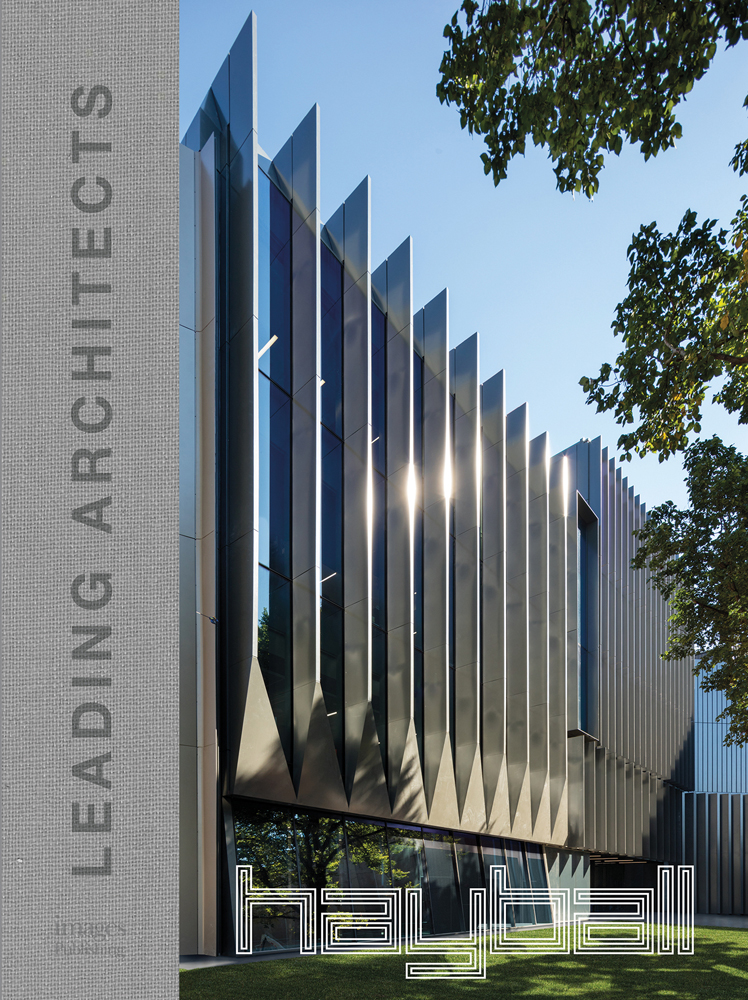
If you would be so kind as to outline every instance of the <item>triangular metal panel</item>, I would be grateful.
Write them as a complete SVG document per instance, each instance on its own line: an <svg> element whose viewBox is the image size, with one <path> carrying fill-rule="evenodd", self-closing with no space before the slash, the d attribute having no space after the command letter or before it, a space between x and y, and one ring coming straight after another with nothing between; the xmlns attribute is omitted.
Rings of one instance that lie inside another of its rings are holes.
<svg viewBox="0 0 748 1000"><path fill-rule="evenodd" d="M531 772L530 780L531 794L531 817L533 838L545 842L550 838L551 825L550 818L550 792L549 781L547 773Z"/></svg>
<svg viewBox="0 0 748 1000"><path fill-rule="evenodd" d="M294 801L295 795L292 781L258 660L253 657L250 672L233 787L229 791L234 794L285 802Z"/></svg>
<svg viewBox="0 0 748 1000"><path fill-rule="evenodd" d="M374 816L384 817L389 816L390 808L380 746L372 707L370 703L366 707L363 729L352 791L349 803L351 812Z"/></svg>
<svg viewBox="0 0 748 1000"><path fill-rule="evenodd" d="M321 685L316 681L313 697L311 713L299 784L298 799L299 804L337 811L347 811L348 806L333 739L332 731L328 721Z"/></svg>
<svg viewBox="0 0 748 1000"><path fill-rule="evenodd" d="M410 720L405 746L398 774L393 778L396 789L393 807L393 815L402 822L421 823L429 821L420 760L414 722Z"/></svg>
<svg viewBox="0 0 748 1000"><path fill-rule="evenodd" d="M529 766L526 762L508 766L508 781L511 829L512 835L530 839L532 830L530 784L530 777Z"/></svg>
<svg viewBox="0 0 748 1000"><path fill-rule="evenodd" d="M486 806L483 789L483 778L481 762L480 748L476 747L474 754L472 769L465 797L460 810L460 819L462 828L473 831L483 831L486 827Z"/></svg>
<svg viewBox="0 0 748 1000"><path fill-rule="evenodd" d="M487 831L494 836L508 836L511 831L508 794L508 783L506 758L502 757L493 797L489 807L487 799Z"/></svg>
<svg viewBox="0 0 748 1000"><path fill-rule="evenodd" d="M460 822L454 773L450 735L446 734L444 742L440 765L428 819L430 824L449 829L459 828Z"/></svg>

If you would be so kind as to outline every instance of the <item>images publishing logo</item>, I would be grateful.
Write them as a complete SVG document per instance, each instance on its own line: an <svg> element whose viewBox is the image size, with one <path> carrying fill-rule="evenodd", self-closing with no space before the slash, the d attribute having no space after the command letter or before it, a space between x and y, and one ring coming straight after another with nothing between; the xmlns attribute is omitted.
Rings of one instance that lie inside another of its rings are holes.
<svg viewBox="0 0 748 1000"><path fill-rule="evenodd" d="M491 866L488 899L486 889L470 889L470 930L466 937L423 937L421 889L386 888L359 889L325 888L319 890L320 954L402 953L403 938L406 956L464 956L463 960L407 962L405 973L407 979L457 978L486 979L486 949L492 954L532 953L537 954L694 954L694 866L658 866L657 889L575 889L572 902L569 889L509 889L505 866ZM236 954L252 954L252 908L266 906L299 906L301 954L317 954L318 889L276 888L252 888L252 865L236 868ZM531 905L548 907L551 917L545 936L526 938L508 934L508 907ZM628 908L628 912L589 912L591 907ZM570 917L570 902L578 912Z"/></svg>

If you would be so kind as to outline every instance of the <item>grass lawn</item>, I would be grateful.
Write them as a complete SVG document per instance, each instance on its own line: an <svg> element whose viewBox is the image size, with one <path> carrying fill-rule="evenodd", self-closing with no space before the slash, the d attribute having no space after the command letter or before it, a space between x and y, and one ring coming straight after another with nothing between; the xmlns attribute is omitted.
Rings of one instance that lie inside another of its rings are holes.
<svg viewBox="0 0 748 1000"><path fill-rule="evenodd" d="M694 956L618 956L489 955L486 980L405 980L406 955L292 958L180 972L180 1000L389 1000L435 1000L471 997L475 1000L510 997L574 997L584 1000L601 997L675 997L681 1000L748 1000L748 931L696 927ZM429 956L410 956L407 961L430 961Z"/></svg>

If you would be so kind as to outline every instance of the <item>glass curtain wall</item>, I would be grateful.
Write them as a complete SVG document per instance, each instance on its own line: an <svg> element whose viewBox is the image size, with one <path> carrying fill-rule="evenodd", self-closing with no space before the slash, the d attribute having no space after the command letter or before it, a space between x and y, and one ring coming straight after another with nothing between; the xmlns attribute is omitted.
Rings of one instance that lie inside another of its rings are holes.
<svg viewBox="0 0 748 1000"><path fill-rule="evenodd" d="M275 807L244 800L234 800L237 863L253 865L253 884L261 887L370 888L393 886L422 889L422 931L423 935L453 934L468 930L470 922L470 889L489 887L491 865L502 865L507 871L510 888L548 889L542 849L537 845L408 825ZM271 907L255 911L253 922L254 946L258 951L282 947L299 948L298 908ZM550 922L550 907L543 902L507 907L507 922L514 926Z"/></svg>
<svg viewBox="0 0 748 1000"><path fill-rule="evenodd" d="M286 758L291 763L292 733L291 588L290 578L291 552L291 399L290 395L291 353L291 205L261 171L259 187L259 348L267 347L259 360L259 484L259 532L258 659Z"/></svg>

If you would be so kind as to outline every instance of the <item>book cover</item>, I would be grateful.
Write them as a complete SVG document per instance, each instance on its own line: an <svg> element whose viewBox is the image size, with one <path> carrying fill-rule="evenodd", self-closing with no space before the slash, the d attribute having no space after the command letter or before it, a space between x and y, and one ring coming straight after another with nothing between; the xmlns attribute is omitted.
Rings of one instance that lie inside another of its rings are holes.
<svg viewBox="0 0 748 1000"><path fill-rule="evenodd" d="M178 5L176 0L112 3L3 0L2 13L2 996L10 998L175 998L177 990L178 711L178 336Z"/></svg>

